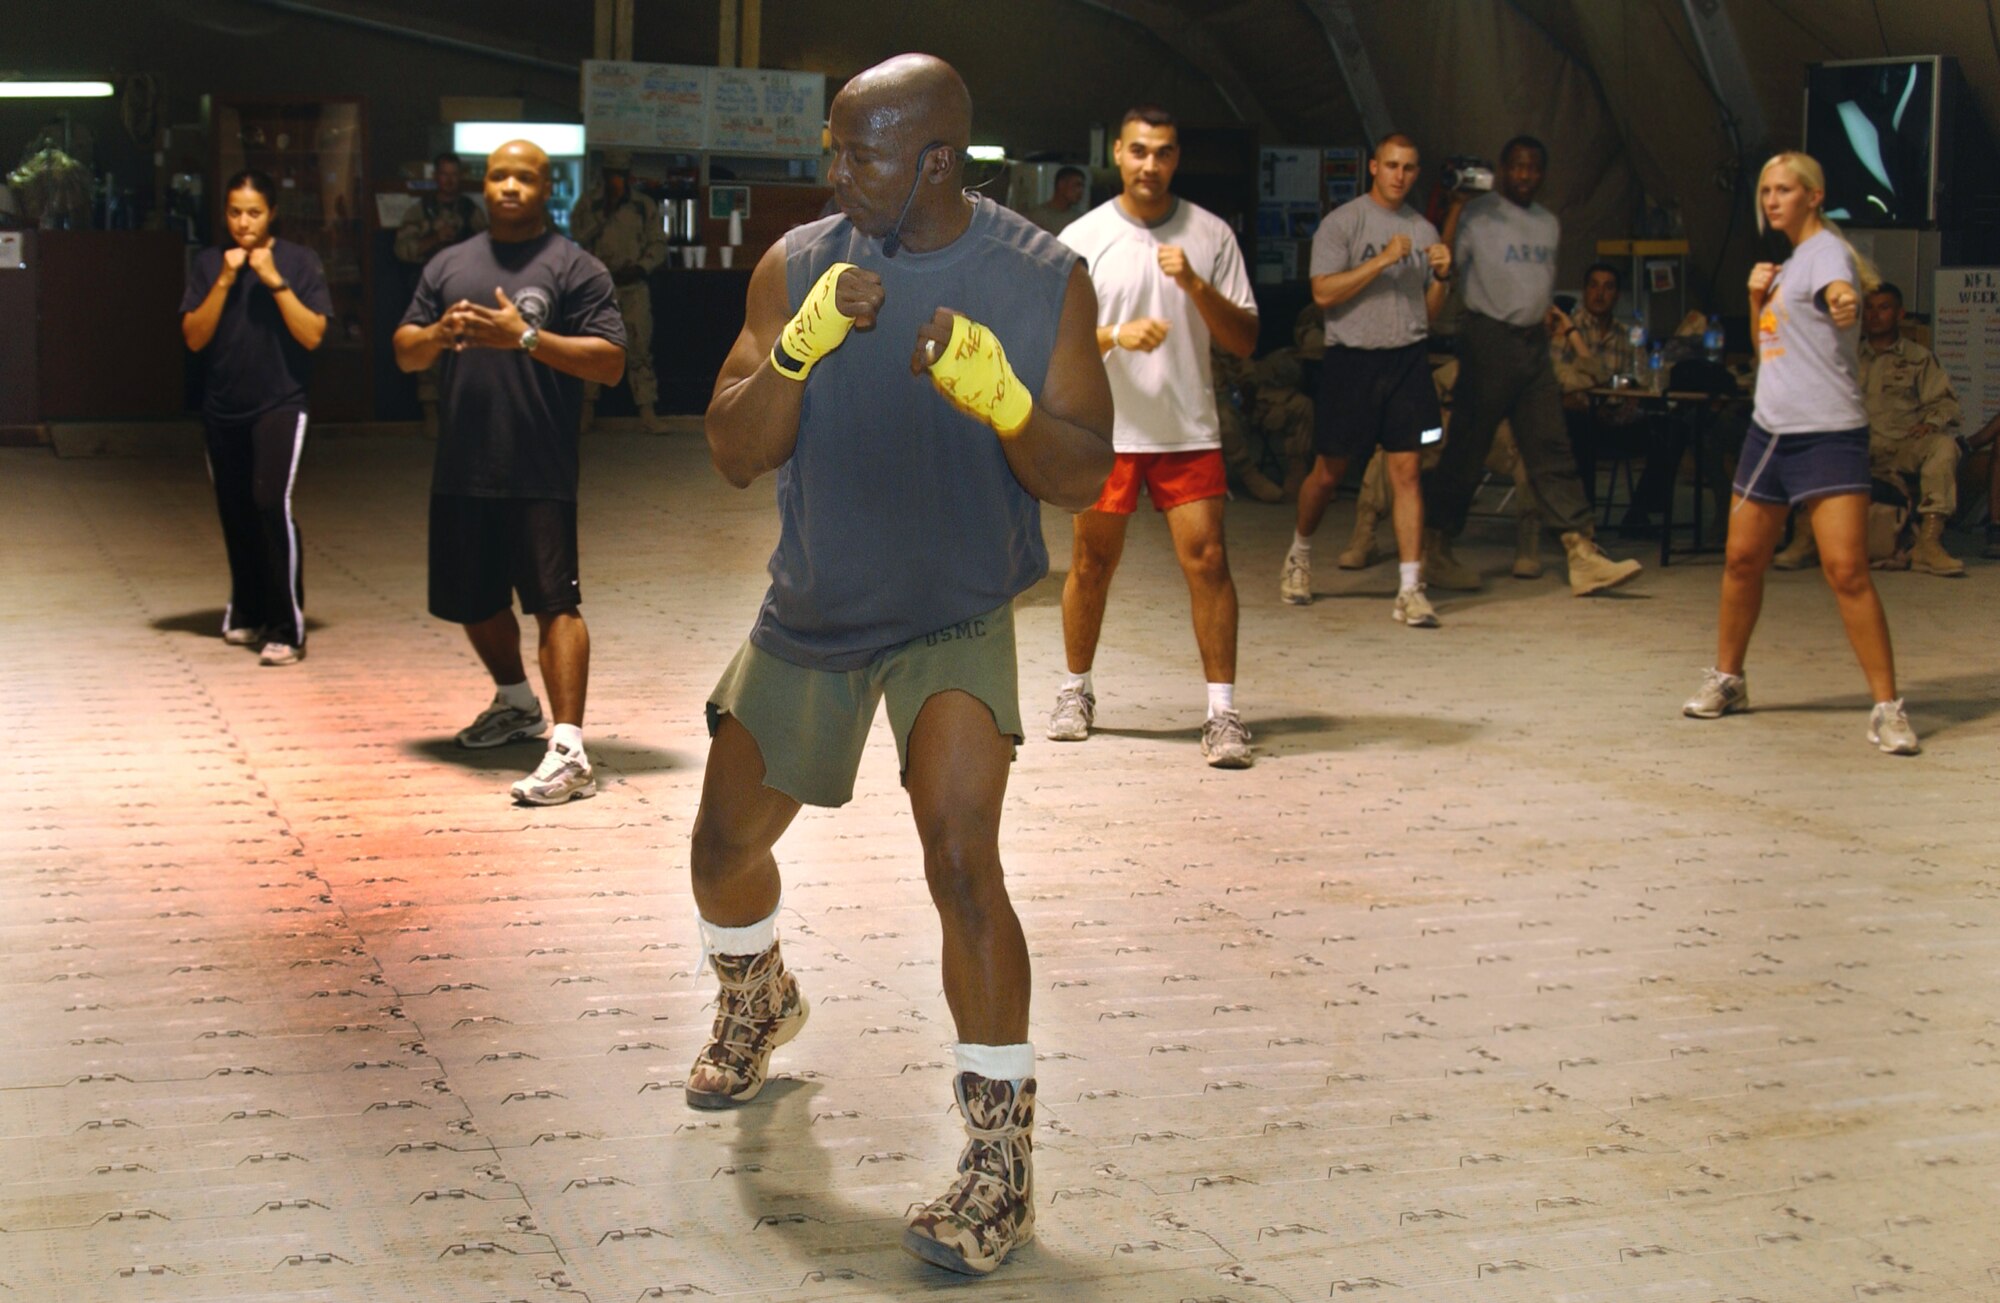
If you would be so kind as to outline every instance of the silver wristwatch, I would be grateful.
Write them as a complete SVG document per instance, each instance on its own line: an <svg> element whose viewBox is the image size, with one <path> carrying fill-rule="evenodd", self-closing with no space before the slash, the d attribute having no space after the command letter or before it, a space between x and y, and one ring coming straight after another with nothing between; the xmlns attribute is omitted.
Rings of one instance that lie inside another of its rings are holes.
<svg viewBox="0 0 2000 1303"><path fill-rule="evenodd" d="M522 351L532 353L538 346L540 342L540 337L538 329L531 325L526 328L518 339L519 347Z"/></svg>

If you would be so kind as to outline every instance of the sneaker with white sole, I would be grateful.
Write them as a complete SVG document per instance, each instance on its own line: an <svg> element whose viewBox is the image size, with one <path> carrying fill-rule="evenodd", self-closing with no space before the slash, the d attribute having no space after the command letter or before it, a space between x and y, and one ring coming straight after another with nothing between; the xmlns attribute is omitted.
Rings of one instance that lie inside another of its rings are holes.
<svg viewBox="0 0 2000 1303"><path fill-rule="evenodd" d="M305 650L302 646L297 646L275 641L269 641L264 644L259 657L259 664L266 667L295 665L304 658Z"/></svg>
<svg viewBox="0 0 2000 1303"><path fill-rule="evenodd" d="M456 734L457 745L470 749L483 749L501 746L512 742L540 737L548 729L538 701L532 711L522 710L497 697L472 723Z"/></svg>
<svg viewBox="0 0 2000 1303"><path fill-rule="evenodd" d="M1704 671L1704 678L1701 688L1683 704L1682 713L1687 717L1709 719L1749 710L1747 682L1743 676L1724 673L1711 668Z"/></svg>
<svg viewBox="0 0 2000 1303"><path fill-rule="evenodd" d="M512 785L512 794L518 802L543 806L560 804L575 799L594 796L597 791L593 770L586 755L581 750L571 751L559 742L550 747L536 771Z"/></svg>
<svg viewBox="0 0 2000 1303"><path fill-rule="evenodd" d="M1440 628L1440 621L1435 610L1420 587L1401 589L1396 596L1392 610L1392 619L1413 628Z"/></svg>
<svg viewBox="0 0 2000 1303"><path fill-rule="evenodd" d="M1895 755L1915 755L1921 753L1921 745L1908 718L1903 698L1876 704L1871 714L1868 740L1884 753Z"/></svg>
<svg viewBox="0 0 2000 1303"><path fill-rule="evenodd" d="M1289 552L1284 559L1280 587L1281 600L1287 604L1304 606L1311 603L1313 598L1309 560Z"/></svg>
<svg viewBox="0 0 2000 1303"><path fill-rule="evenodd" d="M223 640L227 645L239 647L249 647L257 645L264 640L263 630L255 627L244 626L225 630Z"/></svg>
<svg viewBox="0 0 2000 1303"><path fill-rule="evenodd" d="M1046 736L1053 741L1086 741L1094 719L1094 695L1080 688L1066 687L1060 691L1046 730Z"/></svg>
<svg viewBox="0 0 2000 1303"><path fill-rule="evenodd" d="M1211 716L1205 723L1201 738L1201 750L1206 763L1215 768L1242 769L1251 767L1254 762L1250 747L1251 735L1235 711L1224 711Z"/></svg>

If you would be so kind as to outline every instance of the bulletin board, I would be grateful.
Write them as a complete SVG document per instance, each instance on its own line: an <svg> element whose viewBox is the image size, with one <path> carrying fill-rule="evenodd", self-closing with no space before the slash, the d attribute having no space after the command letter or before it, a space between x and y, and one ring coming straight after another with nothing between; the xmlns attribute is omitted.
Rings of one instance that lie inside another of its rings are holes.
<svg viewBox="0 0 2000 1303"><path fill-rule="evenodd" d="M789 156L819 155L825 111L825 75L775 70L591 60L584 63L584 107L587 143L592 147L614 146L652 150L678 150Z"/></svg>
<svg viewBox="0 0 2000 1303"><path fill-rule="evenodd" d="M2000 408L2000 268L1941 268L1934 273L1933 298L1932 349L1949 377L1963 409L1963 431L1968 434L1984 425Z"/></svg>

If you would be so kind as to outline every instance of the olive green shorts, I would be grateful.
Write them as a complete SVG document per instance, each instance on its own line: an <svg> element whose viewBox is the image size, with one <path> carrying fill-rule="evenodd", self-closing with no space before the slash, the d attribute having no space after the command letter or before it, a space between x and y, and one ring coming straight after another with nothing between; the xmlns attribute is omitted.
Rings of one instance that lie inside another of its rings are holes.
<svg viewBox="0 0 2000 1303"><path fill-rule="evenodd" d="M851 800L854 780L878 704L885 696L898 754L899 773L907 783L909 735L925 702L942 691L964 691L988 707L997 729L1018 744L1023 740L1012 604L880 652L866 666L852 671L826 671L797 666L747 643L739 649L708 701L706 714L711 738L725 715L737 718L755 738L765 763L765 785L805 804L834 807Z"/></svg>

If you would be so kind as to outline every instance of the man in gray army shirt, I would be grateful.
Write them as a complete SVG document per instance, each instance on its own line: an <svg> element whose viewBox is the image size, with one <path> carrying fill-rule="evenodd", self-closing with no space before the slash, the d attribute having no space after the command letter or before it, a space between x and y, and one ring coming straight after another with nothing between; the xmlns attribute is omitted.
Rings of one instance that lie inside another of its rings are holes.
<svg viewBox="0 0 2000 1303"><path fill-rule="evenodd" d="M1498 424L1507 419L1545 515L1561 529L1572 591L1580 596L1624 584L1641 570L1638 561L1609 559L1595 544L1592 516L1567 438L1559 387L1550 358L1546 319L1552 307L1560 231L1560 219L1534 201L1546 173L1546 147L1533 137L1517 136L1502 149L1495 191L1467 203L1463 192L1454 191L1444 230L1465 283L1466 312L1457 342L1461 368L1455 391L1455 414L1439 465L1425 481L1424 577L1433 587L1474 591L1482 585L1479 573L1453 558L1449 541L1462 531Z"/></svg>
<svg viewBox="0 0 2000 1303"><path fill-rule="evenodd" d="M1401 573L1392 618L1410 627L1437 627L1439 620L1421 588L1419 550L1424 511L1419 484L1419 457L1424 436L1441 430L1442 421L1428 359L1429 323L1446 299L1453 255L1434 227L1405 202L1419 169L1419 153L1410 137L1396 132L1380 140L1369 163L1370 191L1330 212L1315 234L1310 265L1312 298L1325 312L1326 349L1315 412L1317 461L1300 489L1295 537L1282 569L1280 595L1287 604L1310 604L1310 541L1350 461L1365 464L1380 446L1392 489L1392 509Z"/></svg>

